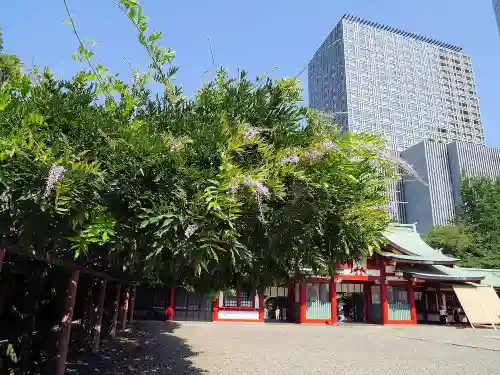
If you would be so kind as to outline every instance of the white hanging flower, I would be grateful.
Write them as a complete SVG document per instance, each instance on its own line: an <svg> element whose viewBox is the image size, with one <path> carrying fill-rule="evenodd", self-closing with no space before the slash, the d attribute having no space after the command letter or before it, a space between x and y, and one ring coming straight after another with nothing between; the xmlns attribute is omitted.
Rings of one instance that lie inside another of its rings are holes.
<svg viewBox="0 0 500 375"><path fill-rule="evenodd" d="M231 184L228 189L228 193L232 194L232 195L236 194L238 190L240 185L239 184L237 181L232 181Z"/></svg>
<svg viewBox="0 0 500 375"><path fill-rule="evenodd" d="M52 164L51 168L50 168L46 183L45 190L43 197L45 198L49 196L53 189L56 183L63 175L65 171L64 167L53 164Z"/></svg>
<svg viewBox="0 0 500 375"><path fill-rule="evenodd" d="M321 156L321 153L317 150L308 150L310 151L306 151L304 154L306 157L314 161L315 160Z"/></svg>
<svg viewBox="0 0 500 375"><path fill-rule="evenodd" d="M361 148L367 151L371 152L376 153L378 157L387 161L396 167L401 169L406 173L412 176L421 182L422 184L427 185L427 182L415 171L414 167L405 160L395 153L375 145L364 142L360 142Z"/></svg>
<svg viewBox="0 0 500 375"><path fill-rule="evenodd" d="M198 229L199 228L198 225L194 224L189 224L185 231L185 237L189 239Z"/></svg>
<svg viewBox="0 0 500 375"><path fill-rule="evenodd" d="M269 189L259 181L255 181L249 177L245 177L245 184L250 187L254 187L256 189L255 192L258 196L268 196L269 194Z"/></svg>
<svg viewBox="0 0 500 375"><path fill-rule="evenodd" d="M243 134L243 139L244 141L248 141L254 139L259 134L259 130L255 128L251 127L250 127L246 129Z"/></svg>
<svg viewBox="0 0 500 375"><path fill-rule="evenodd" d="M281 158L280 162L282 165L291 164L297 164L300 160L300 159L297 155L293 155L293 156Z"/></svg>
<svg viewBox="0 0 500 375"><path fill-rule="evenodd" d="M327 140L323 142L323 146L326 150L330 150L341 151L339 146L332 141L331 140Z"/></svg>
<svg viewBox="0 0 500 375"><path fill-rule="evenodd" d="M179 151L182 147L182 142L173 137L171 137L170 142L170 151L173 152Z"/></svg>

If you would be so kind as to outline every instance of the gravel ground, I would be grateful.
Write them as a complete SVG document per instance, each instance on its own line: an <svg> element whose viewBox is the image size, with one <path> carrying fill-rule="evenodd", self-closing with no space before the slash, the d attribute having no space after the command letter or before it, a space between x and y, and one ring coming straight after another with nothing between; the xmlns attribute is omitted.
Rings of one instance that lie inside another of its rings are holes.
<svg viewBox="0 0 500 375"><path fill-rule="evenodd" d="M163 374L190 375L209 374L213 375L278 374L294 375L313 374L335 374L342 372L353 374L388 374L423 375L430 374L449 375L500 374L500 335L489 329L457 329L449 327L423 326L396 326L388 327L365 325L324 326L284 324L234 323L188 323L138 322L135 332L122 335L115 345L108 343L102 355L84 366L86 370L71 368L69 372L80 374L127 374L158 375Z"/></svg>

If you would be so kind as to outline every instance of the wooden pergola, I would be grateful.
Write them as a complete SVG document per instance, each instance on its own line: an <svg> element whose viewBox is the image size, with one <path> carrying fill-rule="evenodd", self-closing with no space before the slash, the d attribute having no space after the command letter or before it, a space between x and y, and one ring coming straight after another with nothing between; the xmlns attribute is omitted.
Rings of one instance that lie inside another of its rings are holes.
<svg viewBox="0 0 500 375"><path fill-rule="evenodd" d="M92 306L91 326L92 330L91 345L90 349L93 354L98 352L101 339L101 329L103 325L103 317L106 295L106 290L108 283L116 283L116 293L112 302L113 312L110 324L110 336L114 339L117 329L118 320L122 330L126 329L128 324L132 324L136 294L136 282L129 279L124 274L114 274L98 270L86 265L70 261L50 252L39 254L25 251L18 245L14 245L3 242L0 246L0 273L5 273L1 271L7 253L31 261L40 261L48 265L61 267L68 272L68 277L65 281L64 294L64 302L59 324L59 334L55 364L54 375L61 375L65 373L67 356L71 333L76 298L80 276L86 274L98 280L98 286L97 303ZM3 306L3 294L0 290L0 306Z"/></svg>

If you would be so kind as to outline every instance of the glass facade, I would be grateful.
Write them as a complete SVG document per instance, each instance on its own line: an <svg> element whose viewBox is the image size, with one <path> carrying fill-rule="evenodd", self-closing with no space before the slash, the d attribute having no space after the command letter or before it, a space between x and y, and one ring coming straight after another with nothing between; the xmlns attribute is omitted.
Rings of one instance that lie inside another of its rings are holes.
<svg viewBox="0 0 500 375"><path fill-rule="evenodd" d="M344 16L316 53L309 65L309 105L331 114L340 124L343 130L359 131L379 134L385 139L389 149L399 152L427 138L447 143L454 140L462 140L478 144L485 144L474 77L469 56L465 55L460 48L350 16Z"/></svg>
<svg viewBox="0 0 500 375"><path fill-rule="evenodd" d="M493 4L495 16L499 30L500 32L500 0L493 0Z"/></svg>
<svg viewBox="0 0 500 375"><path fill-rule="evenodd" d="M470 57L462 52L460 47L441 42L348 15L345 15L315 53L308 67L309 106L328 113L338 123L343 131L349 130L377 134L384 138L387 148L398 154L425 139L446 143L459 140L480 145L485 144L478 97ZM395 182L390 188L391 199L390 212L394 219L401 222L406 222L402 182Z"/></svg>

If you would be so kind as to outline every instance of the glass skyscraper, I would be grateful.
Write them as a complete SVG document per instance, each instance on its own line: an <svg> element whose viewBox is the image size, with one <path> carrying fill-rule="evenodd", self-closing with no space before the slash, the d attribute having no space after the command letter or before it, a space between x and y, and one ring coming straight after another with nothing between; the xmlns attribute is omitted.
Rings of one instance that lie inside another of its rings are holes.
<svg viewBox="0 0 500 375"><path fill-rule="evenodd" d="M493 0L493 3L494 11L497 23L500 32L500 0Z"/></svg>
<svg viewBox="0 0 500 375"><path fill-rule="evenodd" d="M476 88L470 57L459 47L345 14L341 20L319 48L310 62L308 68L309 105L330 114L341 126L343 130L359 131L378 134L384 138L389 149L400 152L426 138L445 143L457 140L484 145L484 137Z"/></svg>

